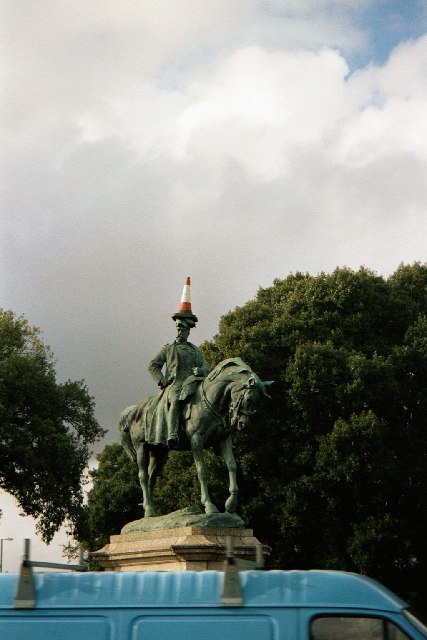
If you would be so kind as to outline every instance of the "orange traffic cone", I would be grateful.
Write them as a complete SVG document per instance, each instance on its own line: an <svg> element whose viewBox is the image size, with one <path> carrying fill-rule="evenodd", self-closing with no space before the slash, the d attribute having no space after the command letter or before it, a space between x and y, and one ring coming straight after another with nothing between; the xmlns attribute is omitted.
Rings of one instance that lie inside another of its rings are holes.
<svg viewBox="0 0 427 640"><path fill-rule="evenodd" d="M193 326L199 320L192 312L190 287L191 283L190 281L190 277L187 277L185 281L182 294L179 309L171 316L174 321L178 318L189 320L193 322Z"/></svg>

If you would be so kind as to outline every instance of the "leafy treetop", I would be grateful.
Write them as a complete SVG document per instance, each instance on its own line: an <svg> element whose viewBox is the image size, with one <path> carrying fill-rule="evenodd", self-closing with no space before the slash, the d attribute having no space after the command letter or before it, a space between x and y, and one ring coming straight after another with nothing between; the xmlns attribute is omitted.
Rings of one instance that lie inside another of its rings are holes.
<svg viewBox="0 0 427 640"><path fill-rule="evenodd" d="M16 316L12 311L0 309L0 487L14 496L25 514L33 516L37 521L38 529L45 541L49 541L65 520L73 534L79 536L83 516L81 480L89 459L89 446L101 438L104 432L94 417L94 403L83 381L56 383L53 353L43 342L38 328L30 326L25 318Z"/></svg>

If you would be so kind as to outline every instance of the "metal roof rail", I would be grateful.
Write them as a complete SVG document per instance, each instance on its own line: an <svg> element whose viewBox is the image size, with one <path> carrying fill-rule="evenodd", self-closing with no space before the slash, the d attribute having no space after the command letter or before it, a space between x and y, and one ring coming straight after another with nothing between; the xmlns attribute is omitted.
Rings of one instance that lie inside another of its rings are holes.
<svg viewBox="0 0 427 640"><path fill-rule="evenodd" d="M256 561L243 560L236 558L234 554L234 543L232 537L227 537L226 544L226 555L223 587L221 597L221 606L242 606L243 602L243 596L239 574L239 567L243 568L260 569L264 567L264 557L263 546L260 542L256 546Z"/></svg>
<svg viewBox="0 0 427 640"><path fill-rule="evenodd" d="M14 608L19 609L29 609L34 607L36 602L34 579L32 568L39 567L53 569L64 569L74 571L87 571L87 565L83 563L83 551L81 547L80 552L80 563L75 565L60 563L43 562L30 560L30 539L24 539L24 552L17 587L14 604Z"/></svg>

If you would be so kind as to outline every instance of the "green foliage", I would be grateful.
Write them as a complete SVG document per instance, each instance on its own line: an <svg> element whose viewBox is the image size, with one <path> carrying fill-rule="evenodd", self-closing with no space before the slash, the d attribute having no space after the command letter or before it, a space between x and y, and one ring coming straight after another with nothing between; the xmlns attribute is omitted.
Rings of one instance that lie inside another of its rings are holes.
<svg viewBox="0 0 427 640"><path fill-rule="evenodd" d="M121 528L128 522L139 518L143 516L142 508L139 504L142 500L141 492L138 481L137 468L134 462L130 460L122 446L118 444L106 445L102 452L97 456L98 467L90 471L93 487L89 494L86 510L88 527L85 538L86 544L90 550L98 549L107 543L110 535L120 533Z"/></svg>
<svg viewBox="0 0 427 640"><path fill-rule="evenodd" d="M0 310L0 487L15 496L24 513L36 517L38 529L45 541L49 541L65 520L69 523L71 532L78 536L83 523L81 480L89 458L89 447L104 434L94 417L94 403L82 381L57 384L55 376L53 353L43 343L38 329L30 326L24 318L14 316L13 311Z"/></svg>
<svg viewBox="0 0 427 640"><path fill-rule="evenodd" d="M425 429L427 365L427 264L401 265L388 280L362 268L357 273L345 268L314 277L298 273L259 291L256 299L224 316L215 340L203 346L205 355L213 364L230 355L240 355L263 378L277 381L271 390L273 401L265 404L264 411L249 433L234 436L239 466L240 510L259 537L273 548L271 566L289 568L334 568L364 572L381 580L396 591L420 604L427 564L427 518L425 498L427 487L427 434Z"/></svg>
<svg viewBox="0 0 427 640"><path fill-rule="evenodd" d="M218 335L202 346L205 357L213 365L230 356L240 356L265 380L276 380L270 391L273 399L264 402L250 428L233 436L238 466L239 512L261 541L272 546L271 568L334 568L368 573L422 608L422 598L427 568L427 510L425 498L427 487L427 432L425 428L427 365L427 264L400 265L388 280L362 267L358 272L339 267L333 273L314 276L298 273L259 291L255 299L225 315L220 322ZM163 511L176 509L198 499L198 488L193 467L179 455L171 456L156 495ZM209 458L215 497L221 505L227 485L226 470Z"/></svg>

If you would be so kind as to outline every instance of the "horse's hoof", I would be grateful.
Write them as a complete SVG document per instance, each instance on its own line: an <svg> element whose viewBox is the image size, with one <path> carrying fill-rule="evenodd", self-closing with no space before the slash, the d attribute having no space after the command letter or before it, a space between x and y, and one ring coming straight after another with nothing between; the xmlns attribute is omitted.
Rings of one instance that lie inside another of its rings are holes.
<svg viewBox="0 0 427 640"><path fill-rule="evenodd" d="M228 498L225 504L225 508L226 512L231 513L235 513L237 505L237 500L236 500L232 498Z"/></svg>
<svg viewBox="0 0 427 640"><path fill-rule="evenodd" d="M205 505L205 513L208 515L216 513L219 513L219 511L214 504L210 503L210 504Z"/></svg>
<svg viewBox="0 0 427 640"><path fill-rule="evenodd" d="M236 513L236 510L237 504L234 500L232 501L227 500L227 501L225 504L225 509L227 513Z"/></svg>

